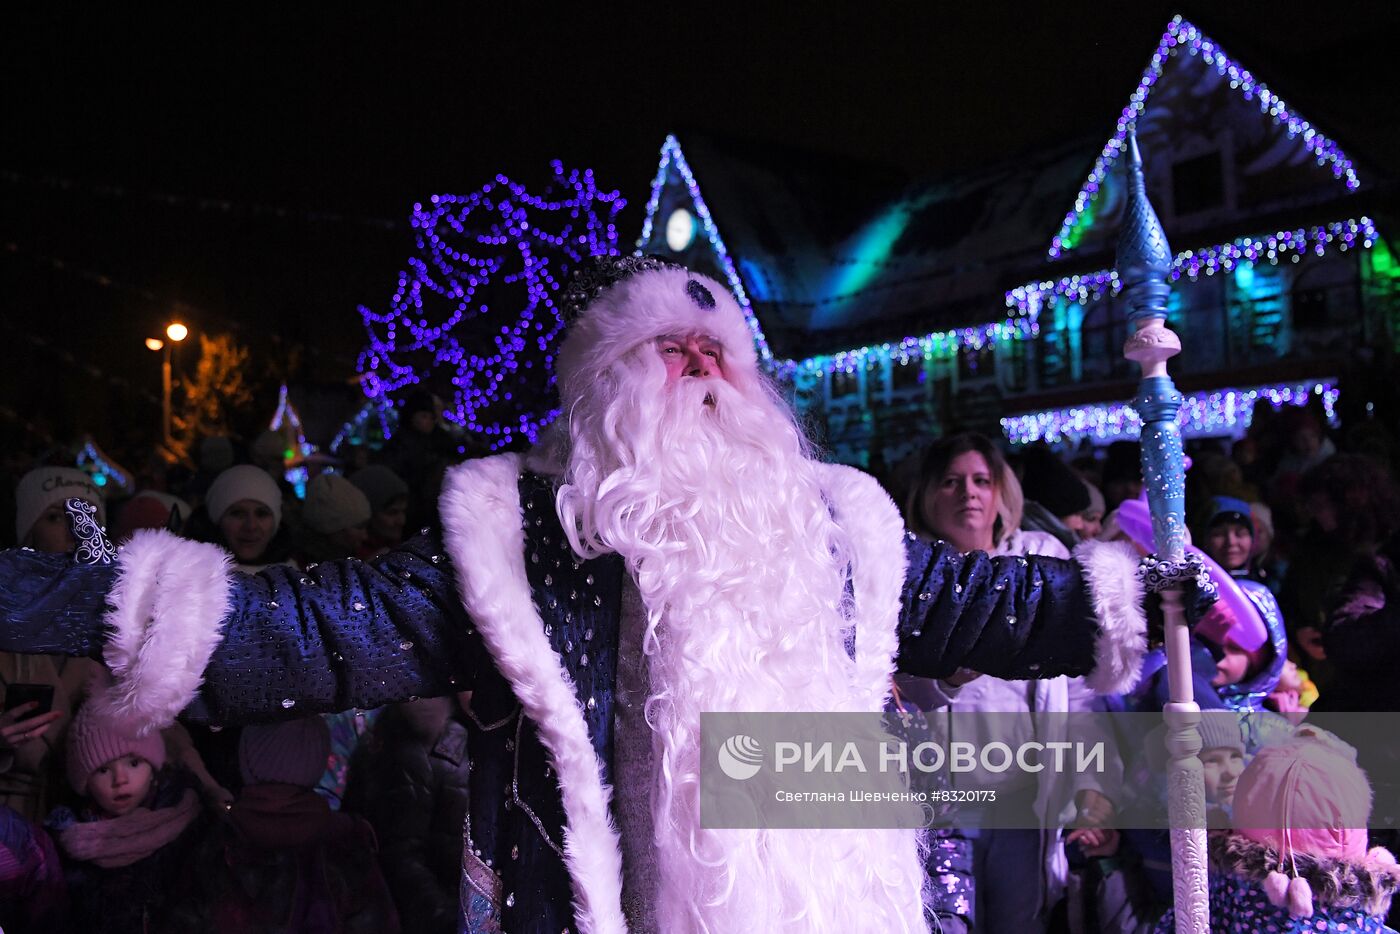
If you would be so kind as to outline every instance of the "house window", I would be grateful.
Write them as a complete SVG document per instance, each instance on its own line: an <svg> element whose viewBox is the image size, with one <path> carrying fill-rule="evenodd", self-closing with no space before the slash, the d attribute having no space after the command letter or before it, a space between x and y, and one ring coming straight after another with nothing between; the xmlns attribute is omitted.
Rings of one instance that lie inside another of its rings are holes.
<svg viewBox="0 0 1400 934"><path fill-rule="evenodd" d="M678 207L670 214L665 227L665 240L668 248L675 253L682 253L691 245L695 238L697 224L693 215L683 207Z"/></svg>
<svg viewBox="0 0 1400 934"><path fill-rule="evenodd" d="M1110 301L1090 302L1081 324L1077 354L1071 347L1071 353L1077 355L1080 362L1080 378L1087 383L1117 379L1131 374L1131 365L1122 357L1122 349L1127 336L1128 326L1125 315Z"/></svg>
<svg viewBox="0 0 1400 934"><path fill-rule="evenodd" d="M1358 306L1357 275L1355 262L1352 258L1334 254L1323 257L1306 256L1299 265L1293 267L1294 274L1290 289L1293 324L1297 328L1305 330L1319 330L1341 328L1360 331L1362 315Z"/></svg>
<svg viewBox="0 0 1400 934"><path fill-rule="evenodd" d="M1219 150L1176 162L1172 167L1173 210L1176 217L1182 217L1219 208L1225 206L1225 184L1222 158Z"/></svg>
<svg viewBox="0 0 1400 934"><path fill-rule="evenodd" d="M1028 385L1027 340L1004 340L997 345L997 353L1000 357L999 373L1006 391L1016 393L1025 391Z"/></svg>
<svg viewBox="0 0 1400 934"><path fill-rule="evenodd" d="M1054 330L1047 333L1043 333L1037 345L1038 381L1041 388L1046 389L1059 387L1069 381L1071 375L1066 333L1061 330Z"/></svg>
<svg viewBox="0 0 1400 934"><path fill-rule="evenodd" d="M844 370L837 370L830 375L830 396L832 400L845 400L857 396L860 390L860 375L856 372L848 372Z"/></svg>
<svg viewBox="0 0 1400 934"><path fill-rule="evenodd" d="M1313 288L1294 291L1292 298L1293 321L1296 327L1305 329L1326 327L1329 323L1328 316L1328 290L1324 288Z"/></svg>
<svg viewBox="0 0 1400 934"><path fill-rule="evenodd" d="M991 377L995 375L995 355L992 345L986 345L976 349L965 345L958 352L959 378L964 380Z"/></svg>
<svg viewBox="0 0 1400 934"><path fill-rule="evenodd" d="M892 359L890 364L891 372L891 387L893 391L898 392L916 389L925 382L924 358L918 356L909 359L907 363L902 363L897 359Z"/></svg>

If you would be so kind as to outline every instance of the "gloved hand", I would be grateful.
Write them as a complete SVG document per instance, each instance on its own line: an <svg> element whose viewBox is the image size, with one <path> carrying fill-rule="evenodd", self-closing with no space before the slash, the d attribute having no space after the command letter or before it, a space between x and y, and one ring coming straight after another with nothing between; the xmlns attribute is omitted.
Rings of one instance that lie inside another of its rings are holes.
<svg viewBox="0 0 1400 934"><path fill-rule="evenodd" d="M1162 561L1150 555L1141 559L1137 573L1147 592L1145 606L1148 623L1148 639L1150 644L1156 645L1162 642L1165 624L1160 595L1162 591L1175 588L1182 591L1182 601L1188 626L1193 627L1203 619L1219 599L1219 593L1199 554L1188 551L1180 561Z"/></svg>

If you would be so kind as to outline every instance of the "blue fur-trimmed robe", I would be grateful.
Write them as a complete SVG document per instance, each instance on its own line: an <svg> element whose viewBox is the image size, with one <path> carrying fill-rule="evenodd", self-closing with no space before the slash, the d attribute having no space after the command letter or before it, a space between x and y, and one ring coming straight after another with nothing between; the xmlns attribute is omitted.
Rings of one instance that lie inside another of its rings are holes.
<svg viewBox="0 0 1400 934"><path fill-rule="evenodd" d="M372 562L332 561L306 570L273 567L254 577L233 573L220 550L157 532L137 534L115 568L73 566L70 559L21 551L0 553L0 650L104 655L118 680L108 700L112 715L165 723L178 712L195 721L230 725L472 690L471 807L464 838L463 906L467 931L625 931L621 905L621 852L610 810L614 687L623 563L614 555L580 563L570 551L554 512L554 481L526 471L519 456L503 455L463 464L449 472L442 501L443 542L421 537ZM1145 640L1135 554L1119 545L1089 543L1076 553L1077 563L1045 558L962 556L943 543L927 546L904 533L896 508L870 478L849 468L824 467L824 484L835 519L849 534L866 570L853 576L857 653L866 653L872 696L884 697L892 670L936 678L965 666L1009 679L1083 674L1100 693L1121 693L1136 679Z"/></svg>

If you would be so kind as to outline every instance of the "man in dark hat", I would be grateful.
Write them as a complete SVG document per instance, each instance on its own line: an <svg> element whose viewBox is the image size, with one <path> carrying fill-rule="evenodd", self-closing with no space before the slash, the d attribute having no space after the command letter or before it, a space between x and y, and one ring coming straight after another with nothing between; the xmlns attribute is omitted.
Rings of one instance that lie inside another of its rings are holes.
<svg viewBox="0 0 1400 934"><path fill-rule="evenodd" d="M763 931L800 921L809 930L924 930L923 871L912 830L712 830L699 824L701 712L883 710L894 669L936 678L966 667L1012 679L1086 674L1100 692L1121 692L1135 681L1145 643L1136 555L1122 544L1092 544L1074 561L958 554L946 544L925 545L905 533L896 507L868 475L815 460L794 415L762 372L747 312L720 283L651 257L607 259L577 279L566 302L574 316L555 362L564 415L528 455L502 454L451 467L441 496L442 541L424 535L371 562L329 562L305 571L276 567L256 576L232 575L217 549L154 532L136 536L112 568L81 567L16 551L0 557L0 648L104 654L118 678L114 704L127 715L161 723L176 715L223 724L471 691L472 784L462 891L466 930Z"/></svg>
<svg viewBox="0 0 1400 934"><path fill-rule="evenodd" d="M444 428L441 419L443 402L429 390L421 388L408 394L398 415L399 428L381 454L382 463L405 480L409 489L407 520L412 529L436 523L436 501L441 489L441 480L448 465L463 459L458 450L458 446Z"/></svg>

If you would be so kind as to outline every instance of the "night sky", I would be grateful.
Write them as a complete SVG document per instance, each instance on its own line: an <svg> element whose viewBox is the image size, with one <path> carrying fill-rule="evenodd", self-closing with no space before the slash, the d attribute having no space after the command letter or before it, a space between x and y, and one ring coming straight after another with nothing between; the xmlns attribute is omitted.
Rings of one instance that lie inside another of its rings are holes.
<svg viewBox="0 0 1400 934"><path fill-rule="evenodd" d="M1181 12L1366 165L1397 166L1400 133L1390 112L1397 86L1388 43L1400 34L1398 5L1371 3L1134 4L1128 12L1107 4L812 3L531 5L530 17L468 11L412 16L343 3L331 15L294 12L179 18L108 12L8 22L0 51L4 115L0 170L0 443L14 443L25 421L62 437L85 428L112 445L156 426L159 361L140 344L175 313L196 329L233 331L255 351L261 372L284 371L300 346L299 380L328 383L350 378L362 335L356 304L383 307L412 244L404 221L412 203L436 192L469 191L498 172L542 182L551 158L594 171L630 201L621 226L626 247L635 236L664 135L689 128L856 157L924 177L1084 134L1108 135L1172 13Z"/></svg>

